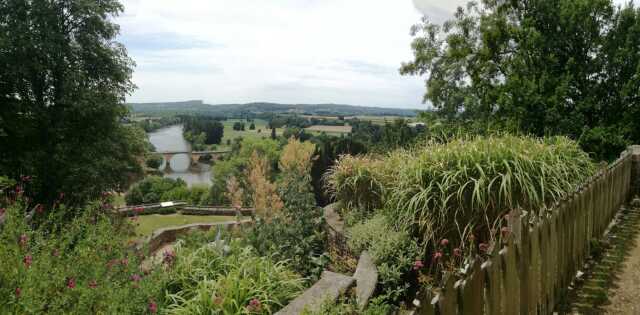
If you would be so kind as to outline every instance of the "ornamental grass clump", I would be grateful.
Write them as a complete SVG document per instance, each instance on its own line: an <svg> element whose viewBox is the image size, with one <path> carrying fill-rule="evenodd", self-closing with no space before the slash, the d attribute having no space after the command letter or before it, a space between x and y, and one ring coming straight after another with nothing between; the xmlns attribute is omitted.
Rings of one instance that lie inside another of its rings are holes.
<svg viewBox="0 0 640 315"><path fill-rule="evenodd" d="M475 233L477 242L490 241L497 233L494 227L499 228L499 220L511 210L516 208L535 213L563 197L596 172L596 167L587 154L574 142L565 137L541 138L508 136L456 138L446 143L430 142L412 149L395 151L382 158L360 157L342 157L326 176L328 185L336 198L347 206L368 207L383 211L397 226L410 229L421 241L425 247L432 248L443 238L451 240L455 246L464 247L469 235ZM363 197L367 202L360 202Z"/></svg>
<svg viewBox="0 0 640 315"><path fill-rule="evenodd" d="M463 240L472 232L478 232L482 238L492 238L491 227L510 210L519 208L534 214L560 199L596 172L596 167L589 157L575 142L563 137L540 139L529 137L501 136L484 138L458 139L445 144L431 144L415 151L411 160L399 170L388 190L385 200L385 207L402 226L412 226L418 230L424 242L433 244L443 238Z"/></svg>

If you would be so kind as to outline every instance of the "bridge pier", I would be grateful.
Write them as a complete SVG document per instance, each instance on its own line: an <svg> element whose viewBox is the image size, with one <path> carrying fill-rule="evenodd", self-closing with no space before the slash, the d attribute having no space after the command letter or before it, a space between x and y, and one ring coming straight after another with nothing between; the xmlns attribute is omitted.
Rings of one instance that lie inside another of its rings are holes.
<svg viewBox="0 0 640 315"><path fill-rule="evenodd" d="M192 153L190 154L191 160L191 165L194 166L198 164L201 154L197 153Z"/></svg>
<svg viewBox="0 0 640 315"><path fill-rule="evenodd" d="M167 172L172 172L171 166L170 162L174 155L173 153L164 153L162 154L165 161L165 167L164 171Z"/></svg>

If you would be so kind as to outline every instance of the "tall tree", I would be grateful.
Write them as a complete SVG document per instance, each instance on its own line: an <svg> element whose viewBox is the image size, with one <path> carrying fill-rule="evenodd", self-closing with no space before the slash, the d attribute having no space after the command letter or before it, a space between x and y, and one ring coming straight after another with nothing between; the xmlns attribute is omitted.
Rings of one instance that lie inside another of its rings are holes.
<svg viewBox="0 0 640 315"><path fill-rule="evenodd" d="M133 61L127 56L125 48L114 40L120 28L112 20L124 9L118 0L89 1L81 0L0 0L0 173L17 179L22 175L31 175L33 180L27 189L36 202L51 203L65 192L65 202L80 203L97 196L103 191L125 185L130 174L140 173L140 158L145 150L139 132L120 123L127 112L124 102L125 96L135 89L131 79Z"/></svg>
<svg viewBox="0 0 640 315"><path fill-rule="evenodd" d="M638 43L639 12L630 4L622 8L613 6L611 0L538 0L506 1L484 0L479 3L471 2L464 8L459 8L452 20L440 25L432 24L426 18L411 30L415 36L412 46L415 59L402 65L401 73L427 75L425 100L430 101L441 116L449 120L468 121L495 126L496 123L510 128L515 125L520 131L537 135L562 134L579 140L586 150L601 158L613 158L627 143L640 141L640 125L631 123L638 113L638 77L640 70Z"/></svg>

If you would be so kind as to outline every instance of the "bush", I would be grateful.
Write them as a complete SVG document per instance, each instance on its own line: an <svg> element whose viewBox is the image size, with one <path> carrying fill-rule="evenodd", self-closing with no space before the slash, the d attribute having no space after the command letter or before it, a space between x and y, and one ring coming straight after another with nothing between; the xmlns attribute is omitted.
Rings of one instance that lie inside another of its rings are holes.
<svg viewBox="0 0 640 315"><path fill-rule="evenodd" d="M379 282L382 286L382 293L385 300L396 301L405 296L407 289L410 285L407 275L416 261L421 259L422 255L417 243L410 235L407 231L394 229L387 218L383 215L378 214L366 221L355 225L348 230L348 245L357 255L366 250L371 256L378 268L380 277Z"/></svg>
<svg viewBox="0 0 640 315"><path fill-rule="evenodd" d="M128 205L133 205L151 203L157 203L163 201L174 200L176 199L164 199L167 198L177 196L181 196L181 195L187 187L186 183L180 179L165 178L157 176L150 176L133 185L125 195L125 200ZM177 190L172 193L168 193L174 189Z"/></svg>
<svg viewBox="0 0 640 315"><path fill-rule="evenodd" d="M195 248L191 247L183 247L179 242L175 249L176 257L170 276L171 280L166 287L167 293L171 302L167 309L173 314L207 314L216 313L231 314L269 314L274 313L303 291L303 279L285 267L282 262L275 263L267 258L257 256L251 247L243 247L240 241L232 241L226 245L219 240L215 243Z"/></svg>
<svg viewBox="0 0 640 315"><path fill-rule="evenodd" d="M68 224L60 225L54 223L54 211L64 211L60 209L35 214L44 217L48 224L36 229L30 227L25 220L25 205L19 200L6 208L5 224L0 227L0 297L0 313L5 314L146 314L152 304L162 308L164 293L161 289L166 278L162 272L153 271L144 276L138 269L140 258L128 249L126 245L131 227L119 218L112 218L102 212L100 206L92 206L83 210L81 215Z"/></svg>
<svg viewBox="0 0 640 315"><path fill-rule="evenodd" d="M161 156L157 155L152 155L147 158L145 164L146 162L147 167L155 169L157 169L162 165L163 159Z"/></svg>
<svg viewBox="0 0 640 315"><path fill-rule="evenodd" d="M398 150L381 159L374 161L366 159L342 158L328 176L329 185L339 200L348 205L365 206L372 208L379 204L398 226L412 228L427 246L432 246L442 238L448 238L457 245L464 246L461 242L471 232L477 233L482 241L492 237L489 227L511 209L519 208L534 212L558 200L595 172L595 165L576 143L566 138L559 137L542 139L510 136L492 136L467 139L455 139L447 143L429 143L411 150ZM377 191L363 202L359 192L368 190Z"/></svg>

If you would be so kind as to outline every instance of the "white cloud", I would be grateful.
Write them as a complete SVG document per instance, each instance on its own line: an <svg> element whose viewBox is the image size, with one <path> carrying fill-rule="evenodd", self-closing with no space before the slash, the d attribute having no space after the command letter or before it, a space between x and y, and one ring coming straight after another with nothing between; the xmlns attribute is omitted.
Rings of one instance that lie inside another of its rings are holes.
<svg viewBox="0 0 640 315"><path fill-rule="evenodd" d="M130 97L130 101L148 101L202 99L210 103L265 101L293 103L315 103L326 102L399 107L425 107L420 104L424 88L420 78L399 76L398 71L400 63L411 58L409 29L421 16L410 1L366 0L279 0L271 1L249 0L125 0L126 12L117 20L121 25L121 39L138 65L133 78L139 89Z"/></svg>
<svg viewBox="0 0 640 315"><path fill-rule="evenodd" d="M116 20L121 26L121 40L128 48L130 55L137 63L133 81L139 88L128 100L135 102L202 99L209 103L236 103L258 101L267 101L289 103L344 103L362 105L425 108L421 103L424 87L422 79L415 77L404 77L397 74L400 63L411 59L409 28L425 13L436 21L443 21L452 14L457 6L465 4L465 0L182 0L123 0L126 12Z"/></svg>

